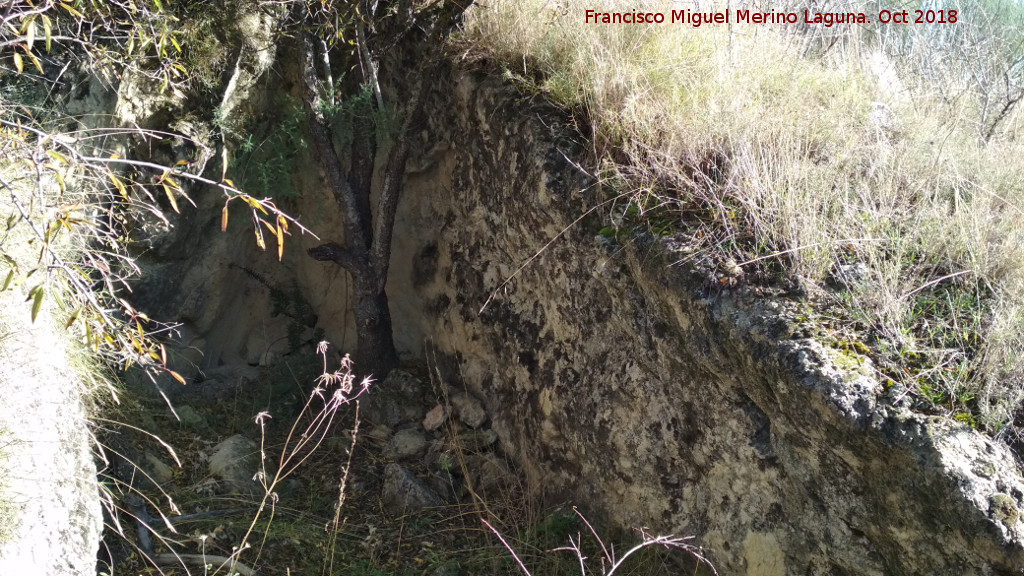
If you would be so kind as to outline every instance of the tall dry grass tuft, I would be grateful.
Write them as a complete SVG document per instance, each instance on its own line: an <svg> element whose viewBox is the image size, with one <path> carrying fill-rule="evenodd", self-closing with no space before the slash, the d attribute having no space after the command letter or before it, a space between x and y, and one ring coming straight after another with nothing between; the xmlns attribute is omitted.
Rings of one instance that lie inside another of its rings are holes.
<svg viewBox="0 0 1024 576"><path fill-rule="evenodd" d="M896 377L909 398L995 432L1010 428L1024 394L1024 149L1024 123L1013 99L1024 93L1023 49L1006 30L1024 10L1004 12L1006 2L953 3L959 10L959 27L814 26L735 24L728 26L585 24L584 10L641 10L665 12L691 7L682 2L584 2L573 0L491 0L470 13L466 36L477 53L502 62L509 78L568 107L585 111L592 121L594 150L635 193L635 206L668 205L678 210L675 232L705 231L705 250L748 266L771 259L812 282L840 284L829 296L843 305L848 324L874 347L909 367ZM880 7L870 2L833 2L835 8L877 13ZM804 2L764 8L803 10ZM701 1L700 10L725 8ZM732 10L758 3L730 2ZM853 267L865 272L843 279Z"/></svg>

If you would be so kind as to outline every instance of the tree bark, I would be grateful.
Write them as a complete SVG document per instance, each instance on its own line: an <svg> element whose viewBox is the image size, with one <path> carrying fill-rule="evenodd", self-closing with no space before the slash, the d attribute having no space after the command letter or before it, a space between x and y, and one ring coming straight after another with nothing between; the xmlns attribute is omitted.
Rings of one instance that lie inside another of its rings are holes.
<svg viewBox="0 0 1024 576"><path fill-rule="evenodd" d="M374 281L357 281L355 283L353 306L357 329L356 372L362 376L371 375L378 381L383 380L392 369L398 366L398 356L394 344L392 323L387 295L383 288L378 290L378 283Z"/></svg>

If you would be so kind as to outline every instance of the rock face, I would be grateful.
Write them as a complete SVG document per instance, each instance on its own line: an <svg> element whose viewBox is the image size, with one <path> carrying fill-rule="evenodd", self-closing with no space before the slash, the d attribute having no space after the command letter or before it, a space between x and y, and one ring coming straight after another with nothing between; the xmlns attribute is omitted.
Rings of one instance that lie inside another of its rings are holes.
<svg viewBox="0 0 1024 576"><path fill-rule="evenodd" d="M41 313L34 324L30 319L30 310L21 292L5 292L0 299L0 416L0 574L36 574L52 576L76 576L95 573L97 551L103 526L97 472L93 461L92 444L81 396L83 386L68 365L67 354L57 328L46 312Z"/></svg>
<svg viewBox="0 0 1024 576"><path fill-rule="evenodd" d="M388 288L398 348L409 354L440 359L443 377L461 381L481 400L506 452L516 456L535 485L588 505L601 506L619 523L698 537L721 573L758 575L1011 574L1024 569L1020 510L1024 503L1019 464L1008 450L956 424L907 414L877 401L883 390L870 371L870 361L794 336L792 302L755 298L740 287L708 293L689 274L672 266L668 247L640 234L624 245L595 240L606 196L571 159L585 156L561 114L537 104L524 104L500 81L455 73L437 80L426 108L434 112L415 140L399 215ZM275 324L239 293L256 288L227 263L233 257L282 284L294 277L331 341L345 349L353 344L345 273L304 258L301 251L319 241L288 248L286 269L233 249L248 231L230 230L183 270L176 266L173 277L153 279L155 290L190 297L164 300L163 318L184 320L189 331L207 343L207 359L244 362L244 331ZM314 175L304 174L307 184L297 212L317 215L306 222L327 241L340 224ZM185 222L185 231L217 230L215 210ZM381 409L381 422L422 421L424 414ZM397 487L405 475L392 468L389 478ZM196 243L207 234L184 235Z"/></svg>
<svg viewBox="0 0 1024 576"><path fill-rule="evenodd" d="M573 495L580 502L596 502L621 523L698 536L723 574L985 574L1019 572L1024 566L1019 510L1024 496L1018 465L1009 451L960 426L883 407L875 400L883 391L862 357L853 362L834 349L792 336L792 303L755 299L741 289L703 293L698 282L657 254L666 249L641 236L613 250L593 240L599 222L573 222L606 199L569 159L583 155L558 124L562 116L538 106L523 107L499 82L462 75L439 87L428 109L436 111L416 148L424 152L411 164L389 290L395 306L396 337L406 350L418 350L426 339L451 358L452 370L485 401L507 451L516 455L535 481ZM516 275L518 267L537 254L536 259Z"/></svg>

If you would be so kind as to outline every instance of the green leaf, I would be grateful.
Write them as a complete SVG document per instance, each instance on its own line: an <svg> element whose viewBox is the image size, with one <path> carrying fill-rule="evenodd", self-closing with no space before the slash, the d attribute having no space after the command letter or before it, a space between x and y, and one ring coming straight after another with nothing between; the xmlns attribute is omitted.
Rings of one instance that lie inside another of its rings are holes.
<svg viewBox="0 0 1024 576"><path fill-rule="evenodd" d="M34 322L40 310L43 298L45 292L42 286L35 287L35 294L32 306L31 315L31 320Z"/></svg>
<svg viewBox="0 0 1024 576"><path fill-rule="evenodd" d="M15 276L15 272L12 268L9 272L4 281L2 288L0 288L0 291L6 291L10 286Z"/></svg>
<svg viewBox="0 0 1024 576"><path fill-rule="evenodd" d="M45 43L46 51L50 52L51 48L52 30L52 25L50 20L48 16L44 15L41 18L43 23L45 38Z"/></svg>

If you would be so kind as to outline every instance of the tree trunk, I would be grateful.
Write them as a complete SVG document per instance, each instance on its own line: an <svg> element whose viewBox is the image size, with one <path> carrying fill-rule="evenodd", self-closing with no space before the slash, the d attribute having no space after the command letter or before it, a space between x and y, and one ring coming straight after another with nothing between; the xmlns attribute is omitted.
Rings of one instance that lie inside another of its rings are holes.
<svg viewBox="0 0 1024 576"><path fill-rule="evenodd" d="M357 344L354 358L356 372L361 376L372 376L375 381L382 381L392 369L398 366L398 357L392 337L392 324L386 292L383 288L377 289L377 282L354 278L355 289L353 303L353 310L356 322Z"/></svg>

